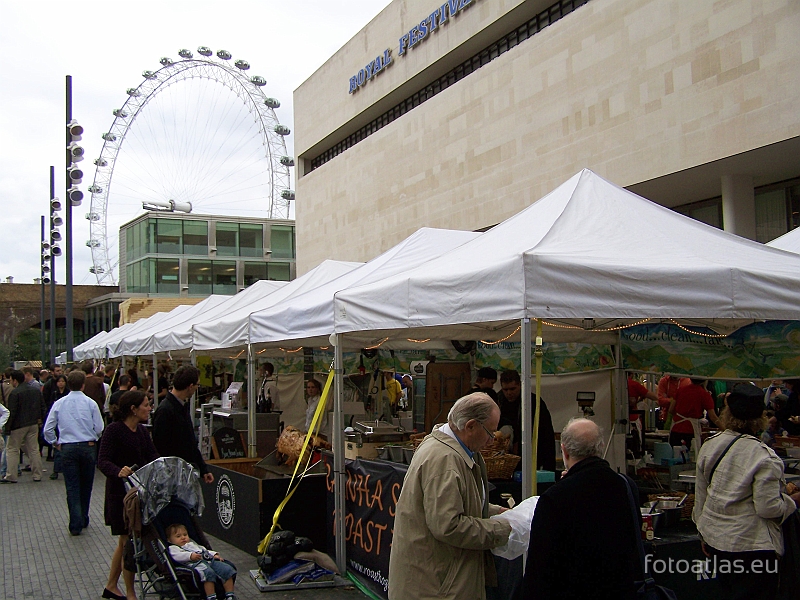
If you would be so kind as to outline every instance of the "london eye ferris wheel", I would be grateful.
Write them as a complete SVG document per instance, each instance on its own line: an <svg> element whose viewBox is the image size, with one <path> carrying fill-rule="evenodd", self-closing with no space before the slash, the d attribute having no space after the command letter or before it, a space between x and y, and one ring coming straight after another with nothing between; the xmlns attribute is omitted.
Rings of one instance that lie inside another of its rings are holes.
<svg viewBox="0 0 800 600"><path fill-rule="evenodd" d="M98 284L116 284L118 280L118 239L120 226L138 216L144 209L191 212L209 214L283 219L290 218L290 205L294 198L289 169L295 164L287 152L285 138L291 131L279 122L275 112L281 103L263 93L267 82L262 76L247 76L250 65L246 60L233 60L231 52L200 46L196 56L186 48L178 51L179 59L161 58L159 70L144 70L142 83L127 90L127 100L113 112L114 120L108 131L101 135L104 141L92 185L88 189L91 195L90 210L86 216L90 223L91 272L97 277Z"/></svg>

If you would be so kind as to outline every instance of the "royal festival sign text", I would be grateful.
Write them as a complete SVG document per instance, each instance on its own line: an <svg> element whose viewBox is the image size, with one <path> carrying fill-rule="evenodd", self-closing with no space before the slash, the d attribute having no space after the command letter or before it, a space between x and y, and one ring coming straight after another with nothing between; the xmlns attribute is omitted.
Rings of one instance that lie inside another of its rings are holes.
<svg viewBox="0 0 800 600"><path fill-rule="evenodd" d="M449 0L436 9L401 37L399 39L397 56L405 56L408 51L424 41L438 28L445 25L462 10L471 4L475 0ZM354 93L377 75L393 64L392 50L388 47L384 52L369 63L355 75L349 79L349 94Z"/></svg>

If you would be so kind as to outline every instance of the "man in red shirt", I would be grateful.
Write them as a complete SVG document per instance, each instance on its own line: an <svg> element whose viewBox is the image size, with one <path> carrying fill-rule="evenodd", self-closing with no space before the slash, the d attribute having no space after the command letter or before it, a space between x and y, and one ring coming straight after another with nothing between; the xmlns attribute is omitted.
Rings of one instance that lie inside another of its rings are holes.
<svg viewBox="0 0 800 600"><path fill-rule="evenodd" d="M629 410L634 411L638 409L640 402L647 398L657 401L657 395L649 390L642 384L629 375L627 381L627 388L629 404ZM631 426L631 432L638 438L634 442L634 447L631 449L635 455L642 456L644 449L644 424L640 418L640 415L631 413L629 419Z"/></svg>
<svg viewBox="0 0 800 600"><path fill-rule="evenodd" d="M693 437L697 438L695 450L699 451L700 441L700 426L699 421L706 412L710 421L719 427L719 419L714 410L714 401L712 395L704 388L705 380L692 378L689 385L679 388L675 394L675 399L670 403L669 413L673 415L673 423L670 433L669 442L671 446L680 446L684 444L689 447Z"/></svg>
<svg viewBox="0 0 800 600"><path fill-rule="evenodd" d="M679 388L686 386L690 384L690 379L681 377L674 375L666 375L659 380L657 388L658 403L660 408L659 417L660 429L664 428L670 404Z"/></svg>

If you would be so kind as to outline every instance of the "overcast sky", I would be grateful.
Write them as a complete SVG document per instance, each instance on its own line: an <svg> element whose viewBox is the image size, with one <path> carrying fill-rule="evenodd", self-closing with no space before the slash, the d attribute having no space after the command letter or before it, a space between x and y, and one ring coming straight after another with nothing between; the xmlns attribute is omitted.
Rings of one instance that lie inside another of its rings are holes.
<svg viewBox="0 0 800 600"><path fill-rule="evenodd" d="M215 51L224 49L252 64L249 73L267 78L266 94L282 101L276 113L281 123L293 128L292 92L335 52L389 4L389 0L293 0L287 3L274 0L141 0L137 2L78 0L0 0L0 128L4 133L0 178L0 279L13 275L15 283L31 283L39 274L40 215L49 215L49 165L56 166L56 197L64 198L65 75L73 77L73 116L87 129L82 141L87 158L80 164L86 174L81 187L86 195L82 206L73 210L73 283L92 284L97 280L88 270L92 263L91 251L85 244L90 232L85 215L89 210L89 195L86 191L94 176L93 160L100 154L103 142L100 136L113 124L112 110L124 104L126 88L139 86L143 69L158 70L162 55L178 60L177 50L205 45ZM65 283L63 257L57 260L56 280ZM294 147L288 139L289 155Z"/></svg>

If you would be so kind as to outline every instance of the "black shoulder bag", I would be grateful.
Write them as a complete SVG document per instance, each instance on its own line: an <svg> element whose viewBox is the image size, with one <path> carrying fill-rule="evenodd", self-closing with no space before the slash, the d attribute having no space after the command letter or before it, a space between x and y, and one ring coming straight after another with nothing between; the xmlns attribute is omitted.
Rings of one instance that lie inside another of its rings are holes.
<svg viewBox="0 0 800 600"><path fill-rule="evenodd" d="M653 578L648 576L646 572L644 547L641 538L641 534L639 528L639 519L637 518L638 504L634 499L630 484L627 478L623 474L619 474L625 483L633 524L632 530L635 535L635 544L638 550L640 566L643 579L634 583L636 590L636 596L638 600L677 600L677 597L673 590L657 584Z"/></svg>

